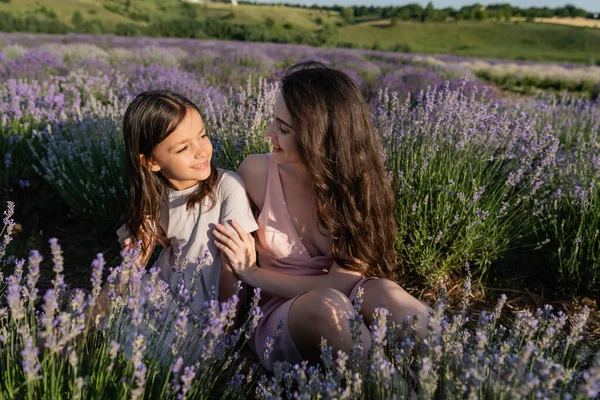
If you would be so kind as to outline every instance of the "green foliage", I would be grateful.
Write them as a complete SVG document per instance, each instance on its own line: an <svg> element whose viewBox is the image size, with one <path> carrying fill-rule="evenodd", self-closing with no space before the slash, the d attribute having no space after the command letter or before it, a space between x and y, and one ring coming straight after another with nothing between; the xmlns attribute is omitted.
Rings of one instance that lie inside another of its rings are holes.
<svg viewBox="0 0 600 400"><path fill-rule="evenodd" d="M407 53L411 52L412 49L410 45L406 43L397 43L393 45L390 50L394 52L400 52Z"/></svg>
<svg viewBox="0 0 600 400"><path fill-rule="evenodd" d="M101 20L97 19L92 19L86 21L77 27L77 31L82 33L95 34L102 34L106 32L104 25Z"/></svg>
<svg viewBox="0 0 600 400"><path fill-rule="evenodd" d="M46 18L54 20L57 19L57 15L54 9L45 7L46 6L43 6L38 9L34 11L37 13L39 13L46 17Z"/></svg>
<svg viewBox="0 0 600 400"><path fill-rule="evenodd" d="M269 28L273 27L275 24L275 20L273 18L269 17L268 16L265 20L265 26L267 26Z"/></svg>
<svg viewBox="0 0 600 400"><path fill-rule="evenodd" d="M120 8L117 6L112 4L102 3L103 7L108 11L118 14L122 13L121 12Z"/></svg>
<svg viewBox="0 0 600 400"><path fill-rule="evenodd" d="M322 26L322 27L317 33L315 39L317 45L328 46L332 46L336 45L336 42L339 35L339 31L334 25L327 24ZM343 47L345 46L340 46Z"/></svg>
<svg viewBox="0 0 600 400"><path fill-rule="evenodd" d="M78 27L83 24L84 20L83 16L82 16L81 12L77 11L73 13L71 20L72 24L76 27Z"/></svg>
<svg viewBox="0 0 600 400"><path fill-rule="evenodd" d="M182 7L181 15L189 18L194 19L198 17L197 9L196 8L193 4L185 2L181 2L181 9Z"/></svg>
<svg viewBox="0 0 600 400"><path fill-rule="evenodd" d="M354 17L354 12L353 8L349 7L343 7L340 13L343 19L348 22L352 22L352 21Z"/></svg>
<svg viewBox="0 0 600 400"><path fill-rule="evenodd" d="M581 188L581 192L588 192L579 199L574 192L570 192L553 201L547 211L550 218L544 221L548 224L546 233L551 242L555 244L553 265L557 266L558 279L565 285L577 287L584 287L592 292L597 289L600 284L600 191L592 187Z"/></svg>
<svg viewBox="0 0 600 400"><path fill-rule="evenodd" d="M0 3L10 4L11 2L11 0L0 0Z"/></svg>
<svg viewBox="0 0 600 400"><path fill-rule="evenodd" d="M140 26L132 23L128 24L121 23L116 25L114 34L121 36L141 36L143 33L143 27Z"/></svg>
<svg viewBox="0 0 600 400"><path fill-rule="evenodd" d="M149 22L150 20L150 16L145 12L133 10L132 10L127 13L127 17L135 21L145 22ZM194 18L196 17L196 13L195 9L193 9L187 14L189 18Z"/></svg>

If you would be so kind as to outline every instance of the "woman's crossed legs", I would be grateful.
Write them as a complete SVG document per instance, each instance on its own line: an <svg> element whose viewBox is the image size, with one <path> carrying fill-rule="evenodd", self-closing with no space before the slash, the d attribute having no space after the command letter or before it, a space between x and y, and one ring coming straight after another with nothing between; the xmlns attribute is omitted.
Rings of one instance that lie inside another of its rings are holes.
<svg viewBox="0 0 600 400"><path fill-rule="evenodd" d="M321 337L325 338L335 351L340 350L348 353L353 346L349 323L354 311L353 306L348 296L334 289L317 289L305 293L297 297L290 307L288 318L288 326L289 332L302 358L315 363L319 361ZM419 337L424 337L428 331L426 325L429 308L408 293L393 281L386 279L370 279L361 283L364 291L361 312L364 322L361 327L361 336L365 359L370 347L370 334L368 328L373 319L373 313L376 308L384 307L390 311L392 320L400 325L407 317L418 315L420 323L418 333Z"/></svg>

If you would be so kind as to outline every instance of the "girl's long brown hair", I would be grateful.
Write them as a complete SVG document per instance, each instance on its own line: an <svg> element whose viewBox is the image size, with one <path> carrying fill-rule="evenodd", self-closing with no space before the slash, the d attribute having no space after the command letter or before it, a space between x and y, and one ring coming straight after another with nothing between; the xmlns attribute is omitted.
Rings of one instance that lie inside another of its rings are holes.
<svg viewBox="0 0 600 400"><path fill-rule="evenodd" d="M156 241L163 245L167 245L167 240L161 232L159 226L162 202L166 195L165 188L169 185L161 173L154 173L140 161L140 154L144 155L145 161L150 158L155 147L173 132L180 124L190 109L200 112L197 106L184 96L169 90L154 90L141 93L130 103L125 113L123 124L123 132L126 151L126 171L129 182L130 193L128 206L125 214L124 221L134 241L142 241L143 254L147 253L151 245ZM215 200L214 191L218 178L218 171L211 164L211 175L204 181L200 182L198 189L188 197L186 205L187 209L193 207L208 196L213 204Z"/></svg>
<svg viewBox="0 0 600 400"><path fill-rule="evenodd" d="M346 74L316 62L309 61L291 67L282 80L282 95L292 118L297 137L300 155L313 181L318 218L323 227L333 235L332 254L336 262L345 269L359 271L366 276L392 277L396 263L394 244L395 227L393 194L384 166L381 146L372 129L371 112L355 82Z"/></svg>

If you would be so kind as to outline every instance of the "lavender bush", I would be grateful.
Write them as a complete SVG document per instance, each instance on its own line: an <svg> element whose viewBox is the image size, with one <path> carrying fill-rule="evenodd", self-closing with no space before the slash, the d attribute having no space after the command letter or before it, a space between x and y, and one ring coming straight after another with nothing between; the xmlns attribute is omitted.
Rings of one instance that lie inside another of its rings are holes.
<svg viewBox="0 0 600 400"><path fill-rule="evenodd" d="M561 148L558 154L556 172L545 190L548 201L543 204L543 213L537 214L539 235L549 240L553 249L551 263L562 281L572 286L582 286L594 293L600 284L600 107L596 104L564 95L560 100L553 99L547 102L541 122L554 124L556 134L561 143Z"/></svg>
<svg viewBox="0 0 600 400"><path fill-rule="evenodd" d="M465 263L471 263L478 278L483 278L488 267L512 246L517 245L520 234L530 228L531 199L535 197L554 165L558 142L548 127L537 131L534 118L515 110L501 110L496 106L478 100L476 92L467 97L461 88L455 91L434 89L421 93L412 107L409 99L402 102L397 93L382 91L374 116L375 126L382 138L396 199L396 218L398 226L398 249L400 257L411 270L434 281L461 269Z"/></svg>
<svg viewBox="0 0 600 400"><path fill-rule="evenodd" d="M423 340L415 336L414 321L406 320L401 326L393 323L386 309L376 309L371 327L371 343L361 343L359 333L361 296L359 292L350 324L354 345L351 353L334 352L325 342L321 343L321 365L276 363L274 373L266 374L257 364L245 366L240 347L252 334L262 314L257 306L261 293L257 289L246 321L237 329L232 328L238 296L220 304L214 300L207 302L198 314L189 311L184 290L172 294L173 303L167 304L169 285L161 281L155 268L146 273L137 262L139 249L122 253L122 264L110 269L108 281L109 312L100 334L87 330L91 309L99 299L105 262L100 253L92 264L91 291L74 290L64 303L63 251L54 238L50 242L54 277L51 288L40 298L37 287L43 257L35 249L26 260L13 260L14 272L7 277L0 276L0 392L3 398L37 398L48 395L53 398L262 398L266 399L283 398L409 398L416 393L420 399L445 398L563 398L582 399L595 398L600 392L600 352L594 357L580 341L590 311L586 307L574 317L567 330L568 316L547 306L534 312L520 313L507 327L499 322L506 298L502 297L493 311L469 316L470 280L465 280L462 309L454 314L447 313L444 291L428 320L429 334ZM13 204L9 204L4 214L3 242L0 246L0 261L7 262L6 249L11 239ZM175 340L168 348L166 358L160 357L164 332L175 331ZM189 328L199 332L191 349L179 342ZM149 297L143 294L143 281L150 283ZM369 346L367 361L363 361L362 351ZM467 327L471 317L478 319L474 327ZM269 357L267 346L261 357ZM172 318L163 317L172 311Z"/></svg>

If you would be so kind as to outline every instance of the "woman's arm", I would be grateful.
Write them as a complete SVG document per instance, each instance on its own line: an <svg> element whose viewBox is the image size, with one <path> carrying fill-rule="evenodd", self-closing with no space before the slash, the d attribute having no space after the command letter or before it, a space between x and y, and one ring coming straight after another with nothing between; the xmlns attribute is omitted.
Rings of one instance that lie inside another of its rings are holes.
<svg viewBox="0 0 600 400"><path fill-rule="evenodd" d="M234 274L242 281L254 287L259 287L267 293L284 298L292 298L307 291L320 288L331 288L336 289L349 296L352 287L363 277L360 273L343 269L335 261L327 274L309 276L285 274L270 270L259 268L256 263L254 237L242 229L240 225L232 221L233 228L218 224L217 229L213 231L216 238L215 244L230 261L230 266Z"/></svg>
<svg viewBox="0 0 600 400"><path fill-rule="evenodd" d="M254 287L259 287L266 292L272 295L284 298L292 298L308 291L321 288L330 288L338 290L348 296L355 285L363 276L358 272L346 270L334 262L328 273L320 275L290 275L267 269L257 267L246 273L243 277L244 282Z"/></svg>

